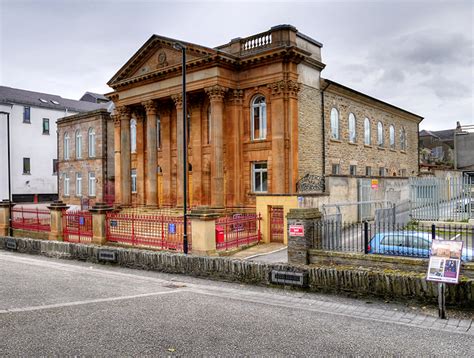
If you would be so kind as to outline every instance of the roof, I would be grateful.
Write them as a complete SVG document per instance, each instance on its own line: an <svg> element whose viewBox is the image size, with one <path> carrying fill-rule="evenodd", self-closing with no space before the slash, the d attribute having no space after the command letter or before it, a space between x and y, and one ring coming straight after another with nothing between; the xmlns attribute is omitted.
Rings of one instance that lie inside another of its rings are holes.
<svg viewBox="0 0 474 358"><path fill-rule="evenodd" d="M439 138L434 132L427 130L421 130L419 133L419 135L420 137L429 136L437 138Z"/></svg>
<svg viewBox="0 0 474 358"><path fill-rule="evenodd" d="M432 132L432 133L442 140L446 141L447 140L454 140L454 134L455 130L453 129L447 129L449 130L433 131Z"/></svg>
<svg viewBox="0 0 474 358"><path fill-rule="evenodd" d="M90 102L61 98L61 96L25 90L3 86L0 86L0 103L10 103L34 106L56 110L67 110L75 112L84 112L94 110L101 108L107 108L107 104L98 104Z"/></svg>
<svg viewBox="0 0 474 358"><path fill-rule="evenodd" d="M106 101L107 102L111 100L102 94L99 94L87 91L87 92L83 93L85 94L80 98L80 101L82 101L84 97L88 95L98 100Z"/></svg>

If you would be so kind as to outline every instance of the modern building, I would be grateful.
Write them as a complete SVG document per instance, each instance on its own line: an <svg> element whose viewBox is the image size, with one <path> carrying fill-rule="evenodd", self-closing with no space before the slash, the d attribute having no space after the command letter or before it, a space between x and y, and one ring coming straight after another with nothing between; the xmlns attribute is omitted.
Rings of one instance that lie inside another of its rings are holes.
<svg viewBox="0 0 474 358"><path fill-rule="evenodd" d="M56 199L58 191L57 180L57 141L56 122L58 118L99 108L105 105L88 102L66 99L56 95L0 86L0 111L9 113L10 123L10 148L12 197L14 202L50 201ZM6 114L0 114L0 198L8 198L8 173L7 118Z"/></svg>
<svg viewBox="0 0 474 358"><path fill-rule="evenodd" d="M190 206L207 205L215 207L253 207L259 194L292 194L299 190L302 178L311 178L314 190L322 190L325 176L409 176L418 174L418 128L422 117L321 77L324 66L321 55L322 44L298 31L291 25L281 25L249 37L235 39L224 45L212 48L180 41L186 47L188 163L189 202ZM175 49L177 40L154 34L107 83L115 90L107 95L115 103L114 137L115 202L124 205L183 206L183 149L182 52Z"/></svg>

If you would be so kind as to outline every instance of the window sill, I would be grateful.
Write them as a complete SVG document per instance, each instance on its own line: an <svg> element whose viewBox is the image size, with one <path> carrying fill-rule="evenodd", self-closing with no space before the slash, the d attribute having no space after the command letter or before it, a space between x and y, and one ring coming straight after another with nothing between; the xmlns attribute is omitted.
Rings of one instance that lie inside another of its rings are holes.
<svg viewBox="0 0 474 358"><path fill-rule="evenodd" d="M50 135L50 133L48 132L43 132L42 135Z"/></svg>
<svg viewBox="0 0 474 358"><path fill-rule="evenodd" d="M96 197L95 195L89 195L88 198L93 199L97 198Z"/></svg>
<svg viewBox="0 0 474 358"><path fill-rule="evenodd" d="M31 175L31 173L29 173L23 172L22 175Z"/></svg>
<svg viewBox="0 0 474 358"><path fill-rule="evenodd" d="M378 146L377 145L377 149L383 151L387 150L386 149L386 148Z"/></svg>
<svg viewBox="0 0 474 358"><path fill-rule="evenodd" d="M350 142L349 140L348 144L350 145L357 146L358 145L357 142Z"/></svg>
<svg viewBox="0 0 474 358"><path fill-rule="evenodd" d="M373 146L372 145L364 144L364 147L367 148L373 148Z"/></svg>
<svg viewBox="0 0 474 358"><path fill-rule="evenodd" d="M342 143L342 141L338 139L332 138L330 138L330 142L338 143Z"/></svg>
<svg viewBox="0 0 474 358"><path fill-rule="evenodd" d="M31 121L23 121L24 124L31 124Z"/></svg>
<svg viewBox="0 0 474 358"><path fill-rule="evenodd" d="M392 148L389 150L392 152L396 152L396 150Z"/></svg>
<svg viewBox="0 0 474 358"><path fill-rule="evenodd" d="M400 153L404 154L408 153L404 150L400 150Z"/></svg>

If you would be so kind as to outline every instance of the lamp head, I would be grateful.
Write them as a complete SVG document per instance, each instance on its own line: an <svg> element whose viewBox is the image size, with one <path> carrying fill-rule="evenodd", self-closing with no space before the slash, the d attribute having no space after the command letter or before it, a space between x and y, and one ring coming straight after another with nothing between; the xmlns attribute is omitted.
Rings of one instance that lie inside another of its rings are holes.
<svg viewBox="0 0 474 358"><path fill-rule="evenodd" d="M178 42L176 42L173 44L173 48L177 50L181 50L180 51L187 49L185 48L187 47L182 44Z"/></svg>

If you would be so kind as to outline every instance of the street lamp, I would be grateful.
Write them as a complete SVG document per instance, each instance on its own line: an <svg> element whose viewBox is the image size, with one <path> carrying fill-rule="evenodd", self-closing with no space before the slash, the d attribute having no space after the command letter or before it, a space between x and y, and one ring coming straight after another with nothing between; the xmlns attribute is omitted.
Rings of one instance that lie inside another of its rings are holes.
<svg viewBox="0 0 474 358"><path fill-rule="evenodd" d="M187 161L187 122L186 89L186 46L178 42L173 44L173 48L182 52L182 102L183 124L183 226L184 224L183 233L183 249L184 255L188 253L187 225Z"/></svg>
<svg viewBox="0 0 474 358"><path fill-rule="evenodd" d="M2 114L6 115L7 121L7 155L8 177L8 189L9 211L9 235L13 237L12 230L12 226L11 224L12 218L11 208L12 209L11 203L12 205L11 186L11 172L10 151L10 112L0 111L0 114Z"/></svg>

